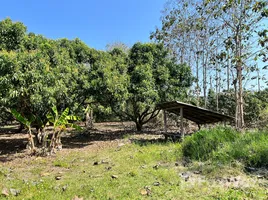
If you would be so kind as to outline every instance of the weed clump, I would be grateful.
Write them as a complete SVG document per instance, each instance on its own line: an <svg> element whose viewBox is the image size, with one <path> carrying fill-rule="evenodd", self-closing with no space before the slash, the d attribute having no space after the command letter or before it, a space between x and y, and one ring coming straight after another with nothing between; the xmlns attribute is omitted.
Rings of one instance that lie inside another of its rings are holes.
<svg viewBox="0 0 268 200"><path fill-rule="evenodd" d="M268 134L264 132L248 132L243 135L238 139L237 139L233 142L224 144L223 148L219 149L216 153L215 151L212 159L220 161L224 163L228 163L228 162L236 160L242 162L246 165L244 166L253 167L268 167Z"/></svg>
<svg viewBox="0 0 268 200"><path fill-rule="evenodd" d="M236 161L238 161L249 167L268 167L268 132L248 132L243 134L239 133L234 130L230 128L224 128L220 127L209 130L203 130L185 139L182 145L182 152L184 157L187 157L193 160L205 161L210 160L219 163L227 164Z"/></svg>
<svg viewBox="0 0 268 200"><path fill-rule="evenodd" d="M197 133L196 133L189 137L185 138L185 139L182 146L183 155L190 158L194 160L198 160L203 161L207 160L211 158L214 151L216 151L225 144L225 143L234 141L239 135L237 132L230 128L225 128L219 127L221 128L217 128L209 130L203 130Z"/></svg>

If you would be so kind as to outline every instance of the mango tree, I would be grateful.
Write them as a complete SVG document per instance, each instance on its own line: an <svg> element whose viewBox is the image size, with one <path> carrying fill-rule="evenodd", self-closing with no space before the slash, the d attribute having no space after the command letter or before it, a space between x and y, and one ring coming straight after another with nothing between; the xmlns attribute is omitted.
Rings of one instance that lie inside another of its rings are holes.
<svg viewBox="0 0 268 200"><path fill-rule="evenodd" d="M145 124L155 117L156 117L159 112L155 107L157 103L170 100L177 100L182 99L186 96L187 90L191 85L193 80L190 68L184 64L178 65L176 59L170 56L168 51L160 44L147 44L137 43L126 53L119 49L114 49L101 57L99 62L92 66L89 77L91 81L91 92L98 103L99 102L105 106L109 106L114 113L122 120L129 120L135 122L137 130L141 131L144 124Z"/></svg>

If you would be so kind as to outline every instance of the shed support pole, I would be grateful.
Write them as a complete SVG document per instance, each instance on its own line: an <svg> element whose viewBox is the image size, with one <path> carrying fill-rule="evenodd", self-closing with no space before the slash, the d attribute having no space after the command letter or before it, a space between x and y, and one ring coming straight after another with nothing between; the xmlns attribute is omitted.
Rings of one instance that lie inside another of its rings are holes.
<svg viewBox="0 0 268 200"><path fill-rule="evenodd" d="M182 138L183 141L184 138L184 133L183 120L183 107L181 107L180 110L180 130Z"/></svg>
<svg viewBox="0 0 268 200"><path fill-rule="evenodd" d="M166 134L167 132L167 125L166 112L167 111L163 110L164 114L164 130Z"/></svg>

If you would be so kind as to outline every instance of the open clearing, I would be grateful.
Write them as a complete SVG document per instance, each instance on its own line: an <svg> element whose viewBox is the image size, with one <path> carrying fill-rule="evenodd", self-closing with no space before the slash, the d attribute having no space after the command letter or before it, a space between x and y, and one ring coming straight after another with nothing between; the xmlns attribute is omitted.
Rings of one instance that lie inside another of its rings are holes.
<svg viewBox="0 0 268 200"><path fill-rule="evenodd" d="M268 199L268 173L264 170L259 170L252 173L247 173L239 163L231 163L227 165L216 165L211 163L192 162L182 157L181 143L165 142L163 136L153 132L147 132L143 134L135 134L131 124L115 123L97 123L95 129L89 133L69 133L62 139L63 149L55 154L45 157L29 156L25 149L26 134L17 134L2 132L0 136L1 153L0 158L1 163L0 172L0 179L1 199L102 199Z"/></svg>

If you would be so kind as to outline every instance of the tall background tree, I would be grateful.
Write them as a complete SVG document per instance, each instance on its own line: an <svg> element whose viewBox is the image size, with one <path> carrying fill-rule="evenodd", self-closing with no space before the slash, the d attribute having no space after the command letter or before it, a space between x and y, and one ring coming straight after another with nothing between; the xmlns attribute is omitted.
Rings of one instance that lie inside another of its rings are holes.
<svg viewBox="0 0 268 200"><path fill-rule="evenodd" d="M158 28L151 34L151 38L165 45L173 50L173 54L177 55L178 58L193 58L193 62L189 62L196 77L196 86L192 89L201 105L204 98L204 105L207 106L207 83L210 76L210 89L215 91L216 106L215 110L219 110L219 94L224 90L233 94L236 104L235 112L236 120L236 126L239 130L244 127L244 109L245 103L243 99L243 90L250 87L246 83L252 83L257 78L259 87L265 84L265 77L260 77L260 75L266 68L263 63L267 61L267 2L260 0L226 0L222 1L214 0L192 1L178 1L174 0L165 7L162 19L162 27ZM190 38L185 44L185 34ZM199 98L201 90L203 91L203 99ZM185 62L185 59L181 59L181 62ZM231 83L234 90L230 88ZM203 85L202 89L199 85Z"/></svg>

